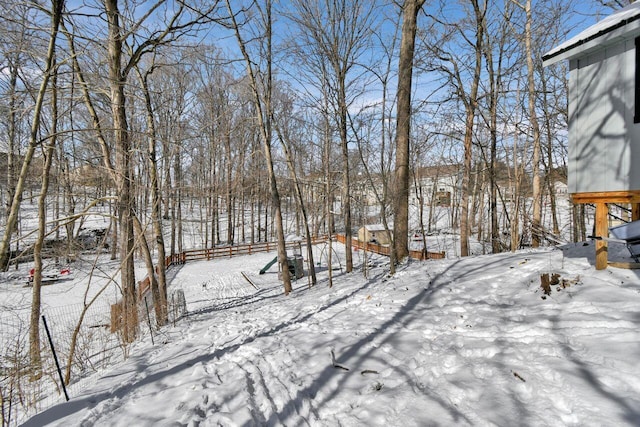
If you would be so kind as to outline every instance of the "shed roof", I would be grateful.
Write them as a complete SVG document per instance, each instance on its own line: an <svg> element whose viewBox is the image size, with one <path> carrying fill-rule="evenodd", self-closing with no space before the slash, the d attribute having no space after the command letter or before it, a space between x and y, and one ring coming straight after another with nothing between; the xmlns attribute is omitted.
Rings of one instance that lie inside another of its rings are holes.
<svg viewBox="0 0 640 427"><path fill-rule="evenodd" d="M589 27L580 33L551 50L543 56L543 62L545 66L567 59L586 54L600 47L612 44L621 39L631 37L635 33L640 34L640 2L635 2L619 10L597 23Z"/></svg>
<svg viewBox="0 0 640 427"><path fill-rule="evenodd" d="M380 231L384 231L386 230L383 224L368 224L370 225L365 225L364 228L369 231L374 232Z"/></svg>

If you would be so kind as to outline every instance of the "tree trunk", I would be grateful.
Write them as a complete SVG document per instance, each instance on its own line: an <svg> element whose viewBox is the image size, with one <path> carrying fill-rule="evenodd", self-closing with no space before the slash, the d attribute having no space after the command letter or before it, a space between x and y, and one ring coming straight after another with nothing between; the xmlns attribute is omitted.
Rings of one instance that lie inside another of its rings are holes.
<svg viewBox="0 0 640 427"><path fill-rule="evenodd" d="M475 60L473 77L470 90L467 101L465 104L466 111L464 145L464 154L460 222L460 240L461 256L470 256L469 241L470 228L469 225L469 212L470 182L472 163L472 144L475 118L478 101L478 91L482 65L484 29L484 12L480 8L477 0L470 0L474 8L476 28Z"/></svg>
<svg viewBox="0 0 640 427"><path fill-rule="evenodd" d="M56 76L52 76L52 97L51 101L52 107L52 134L46 147L44 154L44 164L40 194L38 200L38 232L34 248L34 271L32 293L32 301L31 308L29 337L31 366L32 370L31 374L33 378L39 378L41 374L40 333L39 325L41 310L41 288L43 275L42 274L43 265L42 260L42 250L44 241L46 234L46 220L47 216L46 209L46 202L49 186L51 165L54 156L57 139L58 116L57 99Z"/></svg>
<svg viewBox="0 0 640 427"><path fill-rule="evenodd" d="M342 204L345 232L345 244L346 272L349 273L353 271L352 236L351 201L351 191L349 159L347 127L347 121L348 111L346 101L346 93L345 82L346 76L341 76L339 79L338 101L339 105L339 130L342 152L343 170L342 185L343 183L342 196Z"/></svg>
<svg viewBox="0 0 640 427"><path fill-rule="evenodd" d="M532 21L531 0L526 0L525 7L526 16L525 31L525 42L527 62L528 97L529 117L532 131L533 145L533 156L532 160L533 178L533 213L531 235L533 248L539 247L540 243L539 231L541 227L541 189L542 191L540 172L539 168L540 164L540 153L541 149L540 138L540 131L536 112L535 101L536 93L534 70L534 62L532 46L532 36L531 29Z"/></svg>
<svg viewBox="0 0 640 427"><path fill-rule="evenodd" d="M159 327L166 324L168 311L167 306L168 297L167 293L166 266L165 260L166 256L164 241L162 221L162 211L160 189L158 175L158 168L156 154L156 130L153 109L150 94L148 88L147 75L143 76L138 69L139 75L144 91L146 110L146 118L149 135L148 136L148 152L147 152L151 185L152 201L151 213L154 235L158 252L158 260L155 273L153 267L149 273L149 277L154 277L151 284L154 306L156 314L156 321ZM157 281L154 276L157 271Z"/></svg>
<svg viewBox="0 0 640 427"><path fill-rule="evenodd" d="M489 114L490 150L488 163L489 175L489 204L490 226L490 234L492 253L499 253L501 250L498 217L498 211L497 194L498 190L497 173L497 169L498 111L498 100L499 96L498 89L501 85L502 61L502 45L499 46L498 67L497 73L494 66L493 51L493 43L487 42L484 51L486 56L488 77L490 82L489 105ZM491 36L486 29L486 21L485 23L485 33L489 40Z"/></svg>
<svg viewBox="0 0 640 427"><path fill-rule="evenodd" d="M174 161L173 165L174 173L174 196L172 210L172 215L175 226L174 227L174 232L175 246L178 254L183 252L183 234L182 211L182 200L183 194L182 190L183 186L182 167L182 149L180 141L176 141L175 146ZM181 137L181 131L178 136Z"/></svg>
<svg viewBox="0 0 640 427"><path fill-rule="evenodd" d="M58 118L56 80L55 47L64 5L64 0L52 0L51 31L47 56L47 67L39 90L31 129L29 149L32 156L38 141L42 108L49 79L53 78L52 102L52 134L44 154L44 164L40 195L38 201L38 233L34 247L34 270L32 296L29 337L30 357L32 372L32 378L39 378L41 374L41 363L39 326L41 307L42 261L41 253L46 233L46 200L49 184L49 175L53 158L56 141L56 134ZM25 158L12 206L10 217L14 216L14 211L20 204L26 170L29 165L30 159ZM4 235L10 235L13 226L8 219ZM4 254L5 250L0 250L0 257ZM5 265L1 260L0 265Z"/></svg>
<svg viewBox="0 0 640 427"><path fill-rule="evenodd" d="M297 174L289 145L283 136L278 125L275 126L286 157L288 167L293 183L296 197L304 225L305 229L307 252L307 256L312 285L315 286L317 281L314 262L312 241L311 236L307 212L302 191L300 185L300 181Z"/></svg>
<svg viewBox="0 0 640 427"><path fill-rule="evenodd" d="M120 14L117 0L104 0L109 29L107 42L110 88L111 111L113 118L116 164L116 184L118 199L118 221L120 237L121 286L123 293L123 342L131 342L135 339L137 331L137 305L135 288L134 253L134 234L133 230L131 153L132 149L127 125L124 88L126 83L126 76L122 76L122 37L120 23Z"/></svg>
<svg viewBox="0 0 640 427"><path fill-rule="evenodd" d="M331 144L329 119L326 113L323 115L324 139L324 172L325 200L325 207L327 223L328 245L327 263L328 273L328 286L330 289L333 285L332 252L333 251L332 242L334 229L333 220L333 201L332 188L331 165ZM323 99L326 105L327 99L326 94L323 93L324 97Z"/></svg>
<svg viewBox="0 0 640 427"><path fill-rule="evenodd" d="M152 294L152 298L156 315L156 324L159 326L163 326L166 322L166 307L162 307L167 298L163 300L157 278L154 269L153 261L147 240L142 225L136 215L133 218L135 230L138 236L136 240L137 246L141 249L143 257L145 261L146 268Z"/></svg>
<svg viewBox="0 0 640 427"><path fill-rule="evenodd" d="M250 83L257 115L258 126L262 140L268 170L272 207L274 211L274 218L276 230L278 247L278 260L284 287L284 292L287 296L292 290L285 243L280 197L277 184L271 149L273 108L272 103L272 73L271 69L272 63L271 32L272 28L271 13L271 0L266 0L264 10L262 10L265 28L266 54L266 63L267 69L265 77L266 81L262 97L254 69L253 64L246 49L246 45L241 36L240 31L230 4L230 0L226 0L227 8L230 14L234 32L244 59Z"/></svg>
<svg viewBox="0 0 640 427"><path fill-rule="evenodd" d="M7 218L2 239L0 242L0 270L6 270L9 264L10 246L11 236L17 225L18 215L22 200L22 194L24 189L28 171L36 148L39 144L39 138L40 123L46 90L50 79L54 70L55 46L60 24L62 13L64 6L64 0L52 0L51 30L49 38L49 42L46 60L46 65L42 80L37 94L31 127L29 144L25 154L21 170L17 180L13 197L10 203L10 208Z"/></svg>
<svg viewBox="0 0 640 427"><path fill-rule="evenodd" d="M226 197L227 219L227 244L233 244L233 211L232 202L233 198L232 179L232 167L231 144L231 140L230 129L228 129L224 137L226 156Z"/></svg>
<svg viewBox="0 0 640 427"><path fill-rule="evenodd" d="M17 142L17 116L16 112L17 106L17 80L19 69L18 58L14 58L16 63L10 63L9 90L9 104L8 119L7 142L8 146L7 151L7 200L6 213L7 219L11 214L13 201L15 194L16 187L15 166L15 154ZM0 256L0 271L7 271L10 258L10 243L4 247L3 252ZM13 232L17 230L13 229L5 229L5 233L9 231L9 242Z"/></svg>
<svg viewBox="0 0 640 427"><path fill-rule="evenodd" d="M402 34L398 67L396 146L395 188L395 203L393 239L393 248L391 260L391 270L395 272L395 263L404 260L409 254L408 246L409 194L410 133L411 125L411 99L413 62L415 46L415 40L417 29L417 16L425 0L406 0L402 6L403 12Z"/></svg>

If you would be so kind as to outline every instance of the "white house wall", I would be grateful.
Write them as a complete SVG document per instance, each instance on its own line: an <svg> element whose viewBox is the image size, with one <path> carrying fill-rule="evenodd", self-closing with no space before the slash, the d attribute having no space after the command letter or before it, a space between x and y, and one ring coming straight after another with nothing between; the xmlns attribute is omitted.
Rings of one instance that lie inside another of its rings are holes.
<svg viewBox="0 0 640 427"><path fill-rule="evenodd" d="M581 58L570 61L569 139L568 180L569 193L636 190L640 188L640 168L631 168L631 164L640 165L640 146L631 142L640 140L640 125L633 124L635 77L635 39L629 39L616 45L610 46Z"/></svg>
<svg viewBox="0 0 640 427"><path fill-rule="evenodd" d="M451 195L451 203L456 204L460 198L460 193L461 177L457 175L452 176L448 175L442 175L436 180L432 177L424 177L418 180L418 185L422 188L424 197L429 200L431 199L434 185L436 192L449 192ZM419 205L419 201L414 191L412 189L410 202L415 205Z"/></svg>

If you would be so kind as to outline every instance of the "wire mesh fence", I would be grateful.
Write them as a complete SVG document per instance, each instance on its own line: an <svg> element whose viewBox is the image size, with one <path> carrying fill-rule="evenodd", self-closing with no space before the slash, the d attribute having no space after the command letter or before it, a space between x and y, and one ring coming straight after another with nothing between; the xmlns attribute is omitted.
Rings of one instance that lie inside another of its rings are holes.
<svg viewBox="0 0 640 427"><path fill-rule="evenodd" d="M36 371L30 361L29 346L30 310L26 309L0 312L0 413L3 427L17 426L39 412L65 400L51 347L40 319L40 351L42 368ZM104 303L86 307L82 304L43 308L41 315L45 317L66 386L68 395L72 398L97 381L95 373L126 359L130 346L122 341L120 334L111 332L111 306ZM138 339L152 338L158 329L152 299L148 297L140 301L138 308ZM170 294L168 300L168 320L172 325L187 314L184 294L180 289Z"/></svg>
<svg viewBox="0 0 640 427"><path fill-rule="evenodd" d="M31 362L29 331L31 311L27 308L0 311L0 414L3 427L17 426L32 416L66 399L60 377L65 381L66 393L72 399L97 381L98 376L92 375L127 358L132 340L124 339L121 327L114 327L114 307L119 304L96 303L89 306L78 304L56 307L43 307L41 315L45 317L60 368L59 375L51 346L42 323L42 317L38 318L41 366L37 370ZM159 328L149 287L141 286L136 317L135 340L153 339ZM242 246L223 249L221 253L194 251L167 258L168 265L181 264L188 259L212 259L217 256L229 256L272 250L276 248L267 244L263 247L259 245ZM177 290L168 295L166 319L172 325L188 314L186 300L182 290Z"/></svg>
<svg viewBox="0 0 640 427"><path fill-rule="evenodd" d="M3 426L14 426L24 421L30 416L64 400L61 386L52 351L39 317L41 369L36 369L31 362L29 340L30 310L0 313L0 400ZM114 362L124 359L125 351L117 336L109 332L109 307L105 305L93 305L89 307L80 304L53 308L45 307L41 313L46 319L57 356L60 363L62 374L69 383L68 390L70 394L75 394L88 385L86 379L92 374Z"/></svg>

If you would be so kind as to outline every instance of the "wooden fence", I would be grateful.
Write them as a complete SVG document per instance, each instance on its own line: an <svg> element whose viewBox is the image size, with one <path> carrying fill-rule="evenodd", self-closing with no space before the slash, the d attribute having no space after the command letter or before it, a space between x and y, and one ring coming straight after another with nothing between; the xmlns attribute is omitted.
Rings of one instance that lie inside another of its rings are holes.
<svg viewBox="0 0 640 427"><path fill-rule="evenodd" d="M189 261L206 260L211 260L223 258L230 258L236 256L267 252L277 250L277 242L260 242L256 243L228 246L189 250L184 252L165 257L165 266L168 270L171 266L184 264ZM150 279L148 276L138 282L138 300L141 300L150 290ZM293 241L284 243L287 249L298 248L307 241ZM312 238L312 245L326 241L327 236L317 236Z"/></svg>
<svg viewBox="0 0 640 427"><path fill-rule="evenodd" d="M277 242L257 242L257 243L223 246L210 248L189 250L176 254L165 257L165 266L167 270L176 265L182 265L189 261L206 260L211 260L251 254L269 252L277 250ZM122 307L122 299L111 306L111 331L115 332L121 327ZM138 283L137 292L137 299L140 303L151 292L151 281L148 275ZM285 243L286 249L299 248L307 241L290 241ZM327 240L327 235L313 236L311 242L314 244L321 243ZM156 266L156 273L159 268Z"/></svg>
<svg viewBox="0 0 640 427"><path fill-rule="evenodd" d="M390 246L377 244L369 242L362 242L357 239L352 239L352 247L383 255L390 256L391 249ZM434 259L444 259L446 255L444 251L440 252L434 252L421 250L421 251L411 250L413 251L409 251L409 256L413 259L419 260ZM345 236L337 233L336 237L338 241L344 244L346 240Z"/></svg>
<svg viewBox="0 0 640 427"><path fill-rule="evenodd" d="M206 260L211 260L258 253L269 252L277 250L277 242L259 242L257 243L225 246L201 249L189 250L165 257L165 267L169 270L172 266L184 264L189 261ZM352 239L352 247L387 256L390 256L390 247L368 242L361 242L357 239ZM111 306L111 332L117 331L121 324L122 310L122 300ZM415 251L410 251L410 257L417 260L434 259L445 259L445 252ZM141 303L151 290L151 279L147 276L142 280L138 282L137 299ZM306 241L286 242L286 248L300 248ZM329 238L325 235L312 237L312 244L323 243ZM336 234L336 240L344 244L346 239L344 235Z"/></svg>

